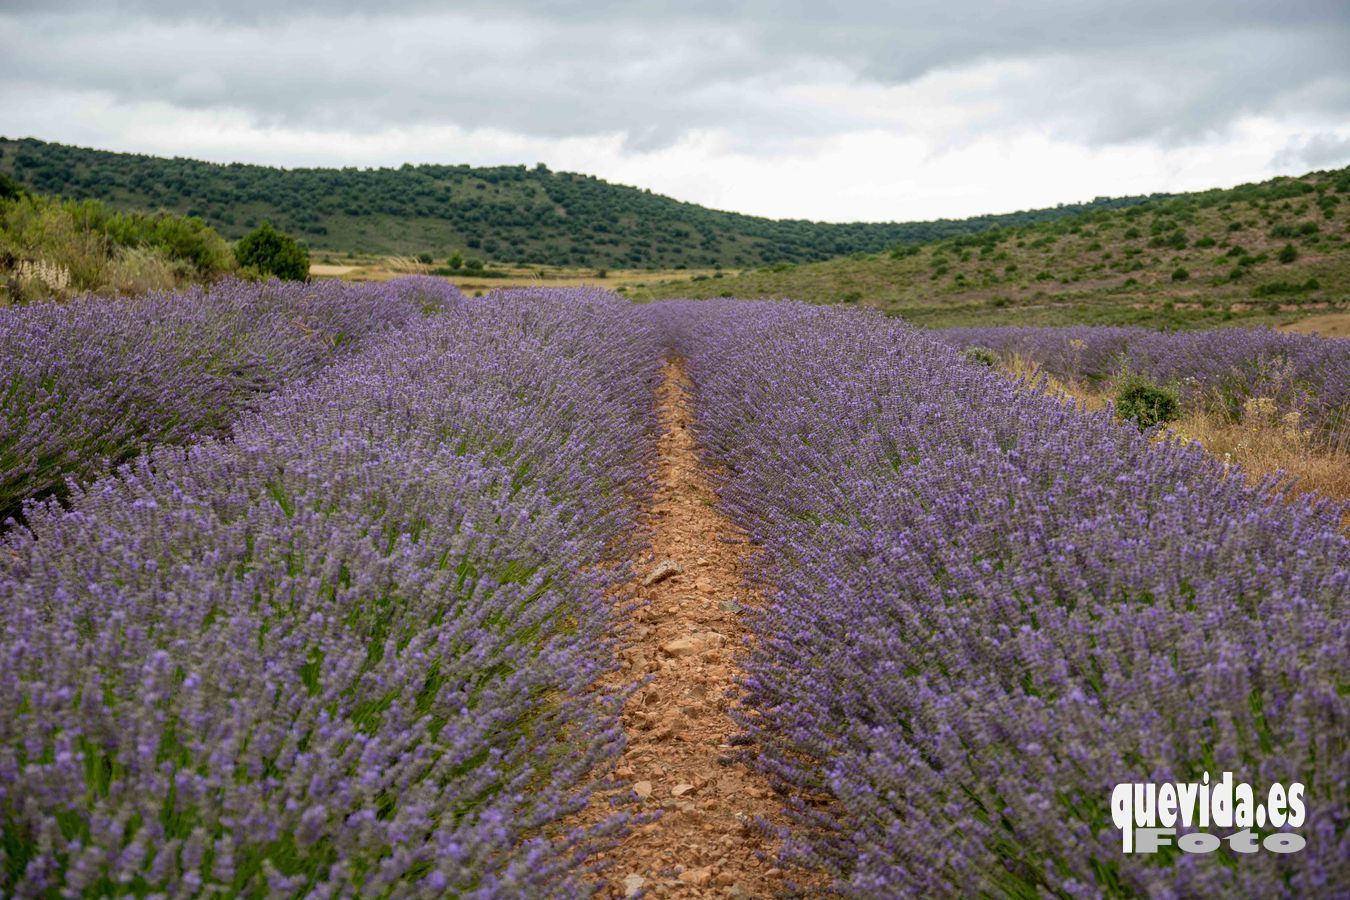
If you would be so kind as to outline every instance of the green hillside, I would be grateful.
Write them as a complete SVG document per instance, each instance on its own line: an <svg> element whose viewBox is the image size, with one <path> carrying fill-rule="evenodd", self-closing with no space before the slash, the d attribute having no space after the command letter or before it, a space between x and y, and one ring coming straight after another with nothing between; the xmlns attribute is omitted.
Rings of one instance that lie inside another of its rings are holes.
<svg viewBox="0 0 1350 900"><path fill-rule="evenodd" d="M986 230L976 234L806 265L780 264L743 272L738 277L679 279L643 285L627 292L637 300L661 297L764 296L871 305L927 325L1004 324L1135 323L1166 327L1200 327L1236 322L1283 322L1345 308L1350 301L1350 172L1349 168L1233 188L1159 198L1127 208L1091 211L1049 222Z"/></svg>
<svg viewBox="0 0 1350 900"><path fill-rule="evenodd" d="M913 223L817 223L799 220L776 220L718 211L588 176L520 166L477 168L464 165L423 165L376 169L287 169L237 164L227 165L85 149L28 139L0 139L0 169L35 191L77 199L99 199L123 210L168 211L200 217L226 237L234 240L265 219L321 251L411 255L427 253L440 260L454 253L491 262L621 268L736 267L821 260L980 231L990 227L1054 220L1086 210L1127 207L1145 198L1098 199L1091 203L1003 215Z"/></svg>

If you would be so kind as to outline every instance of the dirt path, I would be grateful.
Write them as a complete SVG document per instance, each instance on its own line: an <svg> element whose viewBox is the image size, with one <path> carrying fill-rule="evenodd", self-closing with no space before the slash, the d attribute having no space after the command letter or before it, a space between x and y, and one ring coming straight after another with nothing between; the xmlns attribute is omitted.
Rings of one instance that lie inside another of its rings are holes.
<svg viewBox="0 0 1350 900"><path fill-rule="evenodd" d="M778 822L778 804L762 777L741 764L721 765L718 759L734 752L728 740L738 730L726 714L745 632L738 610L758 601L742 584L743 568L751 549L714 505L715 494L697 458L683 364L677 360L667 362L657 397L663 433L659 439L658 492L646 516L652 555L636 562L640 580L647 581L666 559L675 561L682 571L637 589L642 600L650 601L637 610L618 680L628 684L650 672L652 683L633 696L623 715L628 745L617 774L632 781L643 811L662 810L659 820L639 827L608 856L605 877L609 897L643 892L653 897L770 897L779 891L783 875L771 862L775 842L742 823L761 817Z"/></svg>

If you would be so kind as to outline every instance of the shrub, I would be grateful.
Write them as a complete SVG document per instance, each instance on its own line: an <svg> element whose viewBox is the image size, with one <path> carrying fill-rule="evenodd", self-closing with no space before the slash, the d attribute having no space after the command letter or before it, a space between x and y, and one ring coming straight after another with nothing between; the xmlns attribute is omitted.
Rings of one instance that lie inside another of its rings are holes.
<svg viewBox="0 0 1350 900"><path fill-rule="evenodd" d="M1277 258L1280 263L1287 264L1294 262L1298 257L1298 252L1292 243L1287 243L1279 252Z"/></svg>
<svg viewBox="0 0 1350 900"><path fill-rule="evenodd" d="M241 267L252 270L262 276L275 276L284 280L304 280L308 278L309 266L308 251L292 237L276 230L268 222L264 222L239 241L235 249L236 259Z"/></svg>
<svg viewBox="0 0 1350 900"><path fill-rule="evenodd" d="M1177 267L1171 274L1171 280L1175 282L1181 282L1189 279L1189 271L1183 267Z"/></svg>
<svg viewBox="0 0 1350 900"><path fill-rule="evenodd" d="M1179 404L1176 394L1155 384L1140 375L1127 375L1120 381L1114 401L1117 414L1124 420L1135 422L1141 430L1175 420L1179 411Z"/></svg>
<svg viewBox="0 0 1350 900"><path fill-rule="evenodd" d="M27 194L26 190L17 182L3 173L0 173L0 201L17 199Z"/></svg>
<svg viewBox="0 0 1350 900"><path fill-rule="evenodd" d="M978 364L990 367L995 367L998 362L998 357L993 351L987 348L977 346L973 346L966 349L963 354L966 360L972 363Z"/></svg>
<svg viewBox="0 0 1350 900"><path fill-rule="evenodd" d="M458 270L463 266L464 262L462 255L457 252L448 258L447 263L449 269L454 270Z"/></svg>
<svg viewBox="0 0 1350 900"><path fill-rule="evenodd" d="M433 262L432 254L423 252L418 254L417 257L418 262L424 265L431 265Z"/></svg>

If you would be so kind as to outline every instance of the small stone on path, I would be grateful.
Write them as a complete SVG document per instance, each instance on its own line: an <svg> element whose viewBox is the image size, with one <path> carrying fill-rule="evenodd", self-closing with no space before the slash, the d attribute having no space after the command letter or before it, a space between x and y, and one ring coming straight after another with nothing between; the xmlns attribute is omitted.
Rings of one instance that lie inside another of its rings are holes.
<svg viewBox="0 0 1350 900"><path fill-rule="evenodd" d="M700 886L708 884L711 879L711 872L709 867L685 870L678 876L680 881L696 886Z"/></svg>
<svg viewBox="0 0 1350 900"><path fill-rule="evenodd" d="M697 654L700 649L700 643L691 638L686 637L676 639L668 642L661 647L662 652L668 656L676 658L691 656Z"/></svg>
<svg viewBox="0 0 1350 900"><path fill-rule="evenodd" d="M642 586L647 587L672 576L680 574L683 570L677 561L673 559L666 559L658 563L655 567L642 581Z"/></svg>

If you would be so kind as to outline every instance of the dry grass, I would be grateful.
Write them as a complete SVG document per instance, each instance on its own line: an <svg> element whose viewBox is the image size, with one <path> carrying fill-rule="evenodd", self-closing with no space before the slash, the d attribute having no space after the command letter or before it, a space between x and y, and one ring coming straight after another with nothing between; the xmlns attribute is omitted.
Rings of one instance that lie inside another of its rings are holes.
<svg viewBox="0 0 1350 900"><path fill-rule="evenodd" d="M650 283L674 277L712 279L716 277L737 275L734 270L719 271L712 269L653 270L647 269L602 269L538 265L494 264L489 267L494 271L504 273L504 277L485 277L463 269L445 277L466 293L484 292L500 288L521 287L564 287L597 286L634 296ZM426 265L411 257L363 256L344 260L327 258L310 266L310 275L316 277L335 277L353 281L382 281L408 274L428 274L440 267L439 263Z"/></svg>
<svg viewBox="0 0 1350 900"><path fill-rule="evenodd" d="M1293 480L1295 493L1315 492L1336 499L1350 499L1350 454L1345 446L1326 447L1315 443L1309 431L1300 427L1297 413L1280 416L1266 397L1247 402L1248 410L1242 422L1234 423L1208 412L1194 413L1173 424L1173 431L1184 439L1197 441L1208 451L1228 463L1240 465L1253 479L1283 471Z"/></svg>
<svg viewBox="0 0 1350 900"><path fill-rule="evenodd" d="M1302 426L1297 413L1281 414L1269 398L1254 398L1246 403L1242 422L1234 422L1207 410L1188 411L1169 426L1171 434L1183 440L1196 442L1227 465L1240 467L1250 481L1256 482L1270 475L1283 472L1291 481L1294 495L1314 493L1340 500L1350 500L1350 448L1344 445L1328 446L1315 441L1311 432ZM1079 402L1091 410L1105 408L1109 395L1050 377L1031 360L1014 355L1004 367L1008 374L1028 385L1041 385L1046 392Z"/></svg>
<svg viewBox="0 0 1350 900"><path fill-rule="evenodd" d="M1342 313L1325 314L1312 316L1284 326L1281 330L1303 333L1315 333L1327 337L1350 337L1350 313Z"/></svg>

